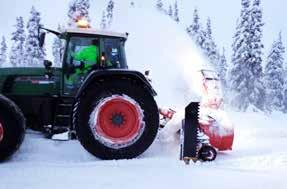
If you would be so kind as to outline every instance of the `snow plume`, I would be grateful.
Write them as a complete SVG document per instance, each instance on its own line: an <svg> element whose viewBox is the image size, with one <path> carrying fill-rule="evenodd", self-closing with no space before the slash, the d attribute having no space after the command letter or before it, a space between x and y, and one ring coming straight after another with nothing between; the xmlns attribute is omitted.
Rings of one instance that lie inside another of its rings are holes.
<svg viewBox="0 0 287 189"><path fill-rule="evenodd" d="M113 26L116 31L128 32L130 33L126 48L127 50L127 59L130 69L134 69L142 71L151 70L152 85L158 93L157 100L159 106L168 106L172 108L176 107L182 109L192 100L198 100L198 97L202 94L201 87L202 80L201 75L198 71L204 67L207 63L183 28L175 22L154 9L146 9L141 6L140 9L136 7L127 11L118 11L121 10L126 10L119 7L115 12L115 18ZM143 16L138 12L144 12L146 16ZM122 4L118 6L123 6Z"/></svg>

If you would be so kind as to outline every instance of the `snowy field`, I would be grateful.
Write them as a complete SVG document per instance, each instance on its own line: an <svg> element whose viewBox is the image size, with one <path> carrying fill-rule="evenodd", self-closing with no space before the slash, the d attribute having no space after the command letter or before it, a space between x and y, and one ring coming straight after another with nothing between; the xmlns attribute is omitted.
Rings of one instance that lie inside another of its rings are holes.
<svg viewBox="0 0 287 189"><path fill-rule="evenodd" d="M134 188L179 188L183 186L190 188L198 187L209 188L273 188L277 189L282 188L286 188L287 162L287 131L285 123L287 122L287 116L283 114L264 115L257 113L237 113L230 113L232 121L236 123L236 135L234 149L232 152L220 153L215 161L210 163L198 163L187 166L178 160L179 155L178 151L179 147L177 141L162 142L157 140L147 152L137 159L116 161L103 161L95 158L86 152L77 141L60 142L44 139L40 134L28 131L24 144L16 155L11 160L0 165L0 188L5 189L22 188L20 189L41 188L86 188Z"/></svg>

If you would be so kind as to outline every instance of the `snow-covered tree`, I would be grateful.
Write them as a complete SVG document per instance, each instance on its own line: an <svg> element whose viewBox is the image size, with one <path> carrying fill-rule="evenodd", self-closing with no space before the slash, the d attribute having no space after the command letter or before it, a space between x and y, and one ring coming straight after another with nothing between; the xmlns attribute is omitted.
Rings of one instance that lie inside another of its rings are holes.
<svg viewBox="0 0 287 189"><path fill-rule="evenodd" d="M251 73L248 68L247 63L249 60L249 54L250 50L247 37L249 36L250 24L250 0L242 0L241 2L242 8L240 17L237 22L236 32L234 36L234 41L232 45L233 54L232 55L232 66L230 72L230 87L233 93L234 93L231 100L231 104L236 107L240 110L246 110L250 102L249 97L249 92L251 87L250 85Z"/></svg>
<svg viewBox="0 0 287 189"><path fill-rule="evenodd" d="M89 11L90 5L90 1L88 0L71 0L69 5L68 16L69 19L68 24L69 27L76 27L76 24L79 19L83 19L88 21L90 23Z"/></svg>
<svg viewBox="0 0 287 189"><path fill-rule="evenodd" d="M267 97L266 100L266 108L270 111L275 110L279 110L279 111L284 109L284 103L283 105L284 99L284 58L285 48L283 45L282 41L281 32L278 39L273 43L270 53L269 52L267 63L265 69L265 75L266 93Z"/></svg>
<svg viewBox="0 0 287 189"><path fill-rule="evenodd" d="M16 26L15 24L16 31L13 32L11 37L12 43L10 54L10 63L15 67L20 66L24 66L24 51L25 33L25 29L24 22L22 17L17 17L16 20Z"/></svg>
<svg viewBox="0 0 287 189"><path fill-rule="evenodd" d="M55 37L53 43L52 47L52 51L54 59L54 62L53 63L55 67L61 67L62 63L62 58L64 51L64 45L62 41L59 37ZM59 24L58 29L58 31L62 32L62 28Z"/></svg>
<svg viewBox="0 0 287 189"><path fill-rule="evenodd" d="M200 20L198 13L198 11L199 10L195 9L193 15L193 21L191 25L187 28L187 32L191 37L192 35L192 37L197 35L200 31L201 28L199 20Z"/></svg>
<svg viewBox="0 0 287 189"><path fill-rule="evenodd" d="M160 11L163 11L163 4L162 0L157 0L156 4L156 8Z"/></svg>
<svg viewBox="0 0 287 189"><path fill-rule="evenodd" d="M286 113L287 113L287 80L285 75L284 93L284 94L283 98L284 96L283 101L283 112Z"/></svg>
<svg viewBox="0 0 287 189"><path fill-rule="evenodd" d="M232 105L236 107L241 111L245 111L250 105L262 110L264 109L265 91L262 80L262 66L259 60L262 54L256 55L261 49L261 47L258 47L255 42L261 40L261 34L256 34L257 37L254 37L254 32L259 32L259 30L254 30L254 26L258 24L254 22L255 18L254 18L256 14L253 14L254 9L256 6L256 2L252 7L250 0L242 0L241 2L242 8L240 18L237 23L236 32L234 36L234 41L232 45L233 54L232 55L232 67L230 73L230 86L234 96L232 98ZM262 26L258 25L261 30Z"/></svg>
<svg viewBox="0 0 287 189"><path fill-rule="evenodd" d="M40 25L41 27L41 21L40 14L33 6L30 12L30 18L27 24L27 37L25 43L25 47L24 62L25 66L27 66L38 67L43 65L43 62L45 54L43 49L39 46L39 38L38 40L39 32L38 34Z"/></svg>
<svg viewBox="0 0 287 189"><path fill-rule="evenodd" d="M107 22L106 15L105 11L103 11L102 18L100 26L102 30L105 30L107 27Z"/></svg>
<svg viewBox="0 0 287 189"><path fill-rule="evenodd" d="M174 11L173 18L177 23L180 22L179 16L179 12L178 5L177 1L175 1L174 6Z"/></svg>
<svg viewBox="0 0 287 189"><path fill-rule="evenodd" d="M134 7L135 5L134 1L131 1L130 3L131 7Z"/></svg>
<svg viewBox="0 0 287 189"><path fill-rule="evenodd" d="M225 49L223 48L222 54L220 56L219 63L218 61L218 66L217 70L222 84L224 89L228 88L227 87L227 82L226 80L228 67L226 58L225 53Z"/></svg>
<svg viewBox="0 0 287 189"><path fill-rule="evenodd" d="M218 51L217 46L214 41L212 34L211 22L210 18L208 18L206 26L206 30L203 32L204 38L204 40L201 46L202 46L203 51L208 58L211 64L213 65L217 72L219 72L219 68L220 56Z"/></svg>
<svg viewBox="0 0 287 189"><path fill-rule="evenodd" d="M287 65L285 61L284 72L284 93L283 106L283 110L286 114L287 112Z"/></svg>
<svg viewBox="0 0 287 189"><path fill-rule="evenodd" d="M287 87L285 87L284 90L284 94L283 107L283 112L286 113L287 113Z"/></svg>
<svg viewBox="0 0 287 189"><path fill-rule="evenodd" d="M167 14L171 17L173 17L173 10L171 5L170 4L168 10Z"/></svg>
<svg viewBox="0 0 287 189"><path fill-rule="evenodd" d="M114 2L113 0L110 0L108 3L106 10L107 14L106 15L107 23L107 27L111 27L111 26L113 19Z"/></svg>
<svg viewBox="0 0 287 189"><path fill-rule="evenodd" d="M250 27L251 25L250 34L250 39L251 53L249 54L251 62L250 61L250 66L253 78L251 78L252 83L253 81L253 86L254 86L251 91L250 96L251 103L255 105L258 109L264 110L266 94L265 96L265 89L263 81L263 71L262 62L263 50L264 46L262 42L263 30L263 17L262 13L261 0L254 0L253 5L251 11L251 22Z"/></svg>
<svg viewBox="0 0 287 189"><path fill-rule="evenodd" d="M2 40L0 46L0 67L2 67L2 65L6 62L7 58L7 46L5 37L3 35Z"/></svg>
<svg viewBox="0 0 287 189"><path fill-rule="evenodd" d="M198 46L198 47L202 48L205 41L206 36L205 32L202 28L199 21L200 19L198 14L198 10L196 8L194 11L193 17L193 21L191 25L186 29L187 32L193 40Z"/></svg>

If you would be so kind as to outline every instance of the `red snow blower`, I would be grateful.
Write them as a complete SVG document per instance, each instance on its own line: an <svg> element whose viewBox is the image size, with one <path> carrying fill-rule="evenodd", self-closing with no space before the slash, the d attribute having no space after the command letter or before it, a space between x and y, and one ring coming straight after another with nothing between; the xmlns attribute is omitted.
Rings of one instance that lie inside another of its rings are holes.
<svg viewBox="0 0 287 189"><path fill-rule="evenodd" d="M219 151L233 150L232 149L233 142L234 138L234 131L233 127L222 108L223 100L220 89L221 89L220 82L217 75L214 71L210 70L202 70L203 80L204 94L201 102L193 102L188 105L185 110L185 119L183 120L181 132L181 152L180 157L187 165L192 159L195 163L197 160L208 161L212 161L216 159L217 153Z"/></svg>

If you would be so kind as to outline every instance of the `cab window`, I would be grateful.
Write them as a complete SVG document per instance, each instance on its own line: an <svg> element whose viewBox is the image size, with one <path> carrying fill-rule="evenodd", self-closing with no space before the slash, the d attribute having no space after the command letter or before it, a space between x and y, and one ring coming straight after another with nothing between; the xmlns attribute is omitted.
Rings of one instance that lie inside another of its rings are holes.
<svg viewBox="0 0 287 189"><path fill-rule="evenodd" d="M112 68L126 68L126 62L123 47L124 49L124 42L121 40L123 39L113 38L108 38L110 39L105 39L103 40L104 52L106 56L107 61L110 62L107 64L111 65Z"/></svg>
<svg viewBox="0 0 287 189"><path fill-rule="evenodd" d="M68 48L68 58L67 63L69 64L73 64L76 66L80 64L82 63L80 62L91 63L96 64L98 61L98 57L97 57L97 61L92 58L97 56L99 56L99 52L96 53L94 54L90 52L94 52L92 51L87 50L93 46L96 46L98 50L100 45L99 43L99 39L98 38L82 37L71 37L70 40Z"/></svg>

